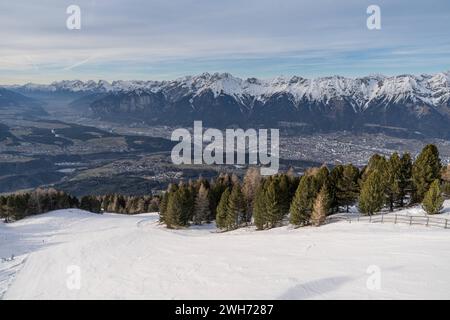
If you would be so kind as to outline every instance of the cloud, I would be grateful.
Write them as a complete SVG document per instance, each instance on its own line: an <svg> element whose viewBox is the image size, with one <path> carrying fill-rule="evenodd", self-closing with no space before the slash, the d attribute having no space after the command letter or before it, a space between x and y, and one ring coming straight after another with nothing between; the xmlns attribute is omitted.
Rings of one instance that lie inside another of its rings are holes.
<svg viewBox="0 0 450 320"><path fill-rule="evenodd" d="M419 0L399 1L378 0L377 4L381 7L382 31L369 31L366 27L366 8L374 1L360 0L335 1L331 0L304 1L300 0L233 0L221 1L199 0L131 0L127 1L73 0L44 0L40 1L24 0L0 4L0 82L34 81L43 82L67 78L97 78L116 79L120 77L135 78L165 78L206 71L229 71L242 76L270 76L278 74L295 74L311 76L333 73L356 75L364 73L433 72L450 68L445 59L449 52L449 37L447 24L450 19L450 3L446 0L431 0L432 5ZM82 30L67 30L66 25L66 7L74 3L81 7Z"/></svg>

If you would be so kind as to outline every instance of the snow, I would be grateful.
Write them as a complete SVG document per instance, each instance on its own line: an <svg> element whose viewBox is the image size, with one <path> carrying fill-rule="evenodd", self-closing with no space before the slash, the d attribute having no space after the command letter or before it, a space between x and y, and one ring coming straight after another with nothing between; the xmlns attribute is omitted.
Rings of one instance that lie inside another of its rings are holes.
<svg viewBox="0 0 450 320"><path fill-rule="evenodd" d="M226 94L240 101L247 96L257 100L265 101L276 94L284 93L291 95L296 105L305 100L327 104L331 99L350 101L356 112L367 108L372 100L379 101L391 101L399 103L405 100L410 100L416 103L422 103L434 106L440 106L450 101L450 72L442 72L434 75L408 75L390 76L374 75L358 78L348 78L340 76L323 77L314 79L308 79L296 76L290 77L278 77L266 80L251 78L245 80L234 76L228 73L203 73L199 75L182 77L171 81L115 81L111 83L101 80L97 82L93 81L68 80L55 82L49 85L38 85L30 83L23 86L15 86L13 87L31 91L35 90L55 92L59 90L77 92L135 92L139 94L143 92L161 92L168 97L179 97L179 88L184 95L196 96L209 89L215 96Z"/></svg>
<svg viewBox="0 0 450 320"><path fill-rule="evenodd" d="M318 228L308 227L295 229L289 226L258 232L251 227L218 234L212 224L180 230L169 230L158 224L156 213L131 216L112 214L98 215L70 208L28 218L9 224L0 223L0 257L14 259L0 263L0 294L5 299L241 299L420 299L450 299L450 276L448 269L450 262L450 229L387 223L352 222L344 221L327 224ZM80 268L80 289L67 286L71 278L72 265ZM371 281L373 270L379 271L380 287L373 286ZM419 208L407 209L402 213L425 214ZM447 217L450 210L450 201L445 203Z"/></svg>

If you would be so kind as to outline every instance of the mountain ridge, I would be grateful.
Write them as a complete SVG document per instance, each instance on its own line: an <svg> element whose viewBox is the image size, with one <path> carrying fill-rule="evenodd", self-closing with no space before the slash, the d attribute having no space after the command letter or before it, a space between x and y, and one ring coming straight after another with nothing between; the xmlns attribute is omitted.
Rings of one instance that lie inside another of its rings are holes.
<svg viewBox="0 0 450 320"><path fill-rule="evenodd" d="M431 75L423 74L419 76L407 74L394 76L372 75L362 77L350 78L337 75L310 79L297 76L287 77L280 76L270 79L264 79L250 78L244 79L234 76L229 73L203 73L199 75L182 77L172 80L132 80L128 81L120 80L109 82L105 80L94 81L68 80L54 82L48 85L30 83L23 85L7 86L12 89L24 91L45 91L52 92L59 91L105 93L120 92L124 93L133 92L156 92L160 91L166 93L178 87L197 94L209 89L217 95L222 93L237 97L252 96L261 99L280 93L290 93L297 103L304 98L324 102L328 98L338 96L355 96L355 100L361 107L381 94L391 98L414 93L414 98L421 100L426 103L434 104L439 103L443 100L448 101L450 97L450 70Z"/></svg>
<svg viewBox="0 0 450 320"><path fill-rule="evenodd" d="M234 125L243 127L256 126L277 126L281 123L293 123L296 131L308 132L342 130L380 132L386 132L409 136L420 136L450 138L450 72L442 72L431 75L406 75L390 76L374 75L356 78L334 76L309 79L297 76L289 77L278 77L268 80L253 78L242 79L227 73L203 73L199 75L182 77L174 80L156 81L88 81L84 82L79 80L55 82L49 85L32 85L16 86L10 89L25 95L34 92L48 92L45 94L66 93L76 94L77 98L72 101L71 107L91 111L92 116L115 121L144 121L152 124L189 125L195 120L201 120L210 126L224 127Z"/></svg>

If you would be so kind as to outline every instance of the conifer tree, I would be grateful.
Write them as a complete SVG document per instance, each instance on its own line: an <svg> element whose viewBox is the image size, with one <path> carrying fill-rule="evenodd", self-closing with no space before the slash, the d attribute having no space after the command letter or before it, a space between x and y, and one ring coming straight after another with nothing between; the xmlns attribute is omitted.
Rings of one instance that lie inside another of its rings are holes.
<svg viewBox="0 0 450 320"><path fill-rule="evenodd" d="M361 188L361 192L359 198L359 203L358 205L361 212L365 214L371 215L380 210L383 206L385 198L385 188L383 180L383 174L378 170L372 170L363 183Z"/></svg>
<svg viewBox="0 0 450 320"><path fill-rule="evenodd" d="M400 185L401 181L401 173L402 163L398 153L394 152L391 156L388 162L388 166L386 176L386 201L388 205L391 212L393 211L395 202L398 202L398 200L401 195L401 189Z"/></svg>
<svg viewBox="0 0 450 320"><path fill-rule="evenodd" d="M242 216L244 213L245 207L243 195L239 183L235 183L233 187L229 199L227 209L226 225L228 230L234 229L238 227L241 221Z"/></svg>
<svg viewBox="0 0 450 320"><path fill-rule="evenodd" d="M165 224L167 228L172 228L172 224L174 223L173 218L172 216L169 216L169 206L170 200L173 195L173 193L168 189L163 195L162 202L161 200L159 211L159 222ZM173 210L173 208L170 209Z"/></svg>
<svg viewBox="0 0 450 320"><path fill-rule="evenodd" d="M313 203L317 192L316 191L314 181L314 177L310 175L304 175L301 179L295 195L291 204L290 209L290 222L295 225L304 225L308 223L310 219Z"/></svg>
<svg viewBox="0 0 450 320"><path fill-rule="evenodd" d="M175 191L171 192L169 198L165 216L164 220L168 228L172 228L185 225L185 221L183 221L183 199L178 189Z"/></svg>
<svg viewBox="0 0 450 320"><path fill-rule="evenodd" d="M330 173L326 165L323 165L313 174L314 178L315 187L317 191L317 193L319 192L322 186L329 183L329 175Z"/></svg>
<svg viewBox="0 0 450 320"><path fill-rule="evenodd" d="M324 223L328 214L329 206L329 202L328 193L326 185L323 185L319 193L317 195L314 201L312 213L311 218L311 223L315 226L319 226Z"/></svg>
<svg viewBox="0 0 450 320"><path fill-rule="evenodd" d="M277 186L278 197L280 209L281 218L282 218L289 213L290 204L292 200L290 193L290 184L288 176L285 174L281 174L278 178L278 188Z"/></svg>
<svg viewBox="0 0 450 320"><path fill-rule="evenodd" d="M261 184L256 192L254 200L253 209L253 215L254 223L257 229L261 230L265 228L267 224L266 198L264 186L265 185Z"/></svg>
<svg viewBox="0 0 450 320"><path fill-rule="evenodd" d="M190 220L191 222L192 220L194 215L195 195L195 190L194 188L192 193L188 186L181 182L179 183L177 192L178 192L181 199L181 209L182 213L180 217L179 216L179 221L180 225L188 225ZM203 183L200 184L203 185Z"/></svg>
<svg viewBox="0 0 450 320"><path fill-rule="evenodd" d="M87 195L89 196L83 196L81 199L80 205L80 209L81 209L95 213L100 213L101 211L101 202L94 197L95 196L91 196Z"/></svg>
<svg viewBox="0 0 450 320"><path fill-rule="evenodd" d="M0 218L5 219L6 221L7 217L6 206L7 202L7 198L4 196L0 196Z"/></svg>
<svg viewBox="0 0 450 320"><path fill-rule="evenodd" d="M167 209L170 197L177 189L177 185L171 184L170 183L167 189L163 194L161 200L159 208L159 221L162 223L166 223L165 218L167 213Z"/></svg>
<svg viewBox="0 0 450 320"><path fill-rule="evenodd" d="M443 206L444 198L442 197L442 193L440 188L440 184L438 178L431 183L429 190L425 193L425 195L422 204L422 208L429 214L436 214L440 212L442 210Z"/></svg>
<svg viewBox="0 0 450 320"><path fill-rule="evenodd" d="M411 182L412 174L412 161L411 157L409 153L404 153L401 158L401 165L399 179L399 187L398 204L400 207L404 207L405 197L412 191L412 180Z"/></svg>
<svg viewBox="0 0 450 320"><path fill-rule="evenodd" d="M228 206L229 199L230 195L230 189L226 188L221 197L217 208L216 219L216 224L218 228L223 229L227 227Z"/></svg>
<svg viewBox="0 0 450 320"><path fill-rule="evenodd" d="M268 184L266 192L264 193L265 197L265 203L266 219L268 227L271 228L276 227L278 223L282 220L283 214L282 210L282 206L280 202L280 191L278 187L277 179L273 178Z"/></svg>
<svg viewBox="0 0 450 320"><path fill-rule="evenodd" d="M356 167L351 164L347 164L349 165L342 166L341 174L338 181L337 180L336 193L337 198L339 206L346 206L346 212L350 211L349 210L349 206L353 204L357 198L359 194L359 187L358 183L359 175L359 171Z"/></svg>
<svg viewBox="0 0 450 320"><path fill-rule="evenodd" d="M342 202L342 185L344 166L342 165L337 165L332 169L330 173L329 184L329 190L330 206L331 212L338 212L341 205L345 205Z"/></svg>
<svg viewBox="0 0 450 320"><path fill-rule="evenodd" d="M429 188L431 183L436 179L441 179L441 163L439 158L439 154L438 150L435 145L430 144L425 146L417 158L414 162L412 169L413 195L413 202L417 203L422 201L425 194Z"/></svg>
<svg viewBox="0 0 450 320"><path fill-rule="evenodd" d="M201 184L198 194L195 200L195 204L193 222L196 224L200 224L203 222L209 222L210 212L208 191L204 185L205 184Z"/></svg>

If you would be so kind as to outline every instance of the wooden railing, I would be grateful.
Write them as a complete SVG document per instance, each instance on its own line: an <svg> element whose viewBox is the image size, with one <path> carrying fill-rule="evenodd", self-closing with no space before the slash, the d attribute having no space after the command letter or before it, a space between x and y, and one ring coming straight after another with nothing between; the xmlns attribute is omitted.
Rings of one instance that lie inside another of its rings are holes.
<svg viewBox="0 0 450 320"><path fill-rule="evenodd" d="M355 222L362 221L373 223L387 223L417 225L421 225L429 227L438 227L446 229L450 229L450 223L448 218L444 218L431 216L419 215L409 215L393 213L382 213L369 216L364 216L359 214L339 213L327 217L326 222L341 221L346 221L350 222L357 221Z"/></svg>

